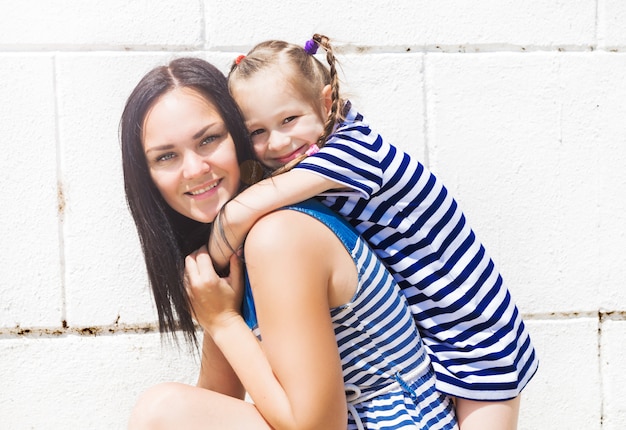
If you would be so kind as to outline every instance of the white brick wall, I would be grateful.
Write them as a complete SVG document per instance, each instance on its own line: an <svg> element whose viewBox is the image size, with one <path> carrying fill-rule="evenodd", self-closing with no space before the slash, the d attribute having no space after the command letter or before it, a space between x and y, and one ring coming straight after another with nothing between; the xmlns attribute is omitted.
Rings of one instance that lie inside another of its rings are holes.
<svg viewBox="0 0 626 430"><path fill-rule="evenodd" d="M117 128L124 100L145 71L178 55L202 56L225 71L235 56L268 37L303 42L314 32L324 32L339 42L347 92L374 125L398 145L424 160L449 186L502 271L526 320L541 359L539 372L524 393L519 429L621 429L626 421L626 375L626 227L626 3L620 0L539 1L491 0L297 1L135 0L0 0L0 146L3 156L0 203L0 429L123 429L137 394L156 382L171 380L193 383L197 375L198 357L161 342L154 331L155 317L137 239L124 199Z"/></svg>

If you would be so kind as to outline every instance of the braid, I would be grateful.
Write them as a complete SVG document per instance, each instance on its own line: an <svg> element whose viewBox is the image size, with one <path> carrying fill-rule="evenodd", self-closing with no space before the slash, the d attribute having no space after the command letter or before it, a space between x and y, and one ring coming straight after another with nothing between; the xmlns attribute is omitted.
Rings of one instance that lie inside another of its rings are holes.
<svg viewBox="0 0 626 430"><path fill-rule="evenodd" d="M320 34L314 34L313 38L326 52L326 60L329 65L331 92L331 100L332 100L330 112L324 126L324 132L318 142L318 146L322 147L325 143L328 137L333 131L335 124L341 120L341 109L342 101L339 94L339 79L336 67L336 58L334 54L332 46L328 37Z"/></svg>

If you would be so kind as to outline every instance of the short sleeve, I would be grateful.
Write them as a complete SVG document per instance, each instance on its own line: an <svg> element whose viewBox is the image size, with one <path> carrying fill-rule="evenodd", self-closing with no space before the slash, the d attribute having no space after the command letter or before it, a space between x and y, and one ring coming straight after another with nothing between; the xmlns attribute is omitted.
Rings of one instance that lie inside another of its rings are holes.
<svg viewBox="0 0 626 430"><path fill-rule="evenodd" d="M363 123L352 123L337 130L317 153L308 157L298 164L295 168L308 170L339 183L352 190L359 192L363 198L368 199L380 190L383 180L383 173L381 155L382 138Z"/></svg>

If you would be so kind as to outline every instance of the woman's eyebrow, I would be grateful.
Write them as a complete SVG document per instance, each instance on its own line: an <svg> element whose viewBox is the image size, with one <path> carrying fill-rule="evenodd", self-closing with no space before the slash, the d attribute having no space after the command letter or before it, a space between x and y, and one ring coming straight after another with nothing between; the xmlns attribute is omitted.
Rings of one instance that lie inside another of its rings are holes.
<svg viewBox="0 0 626 430"><path fill-rule="evenodd" d="M154 151L160 151L172 149L175 146L172 144L166 144L158 146L148 148L145 152L147 154Z"/></svg>
<svg viewBox="0 0 626 430"><path fill-rule="evenodd" d="M193 139L197 139L201 137L206 131L206 130L210 128L213 124L209 124L204 127L191 137L193 137Z"/></svg>
<svg viewBox="0 0 626 430"><path fill-rule="evenodd" d="M164 145L155 146L150 148L146 150L146 154L147 153L154 151L158 151L167 150L174 148L175 144L162 144ZM203 127L192 136L192 139L198 139L204 135L208 129L216 125L214 124L209 124Z"/></svg>

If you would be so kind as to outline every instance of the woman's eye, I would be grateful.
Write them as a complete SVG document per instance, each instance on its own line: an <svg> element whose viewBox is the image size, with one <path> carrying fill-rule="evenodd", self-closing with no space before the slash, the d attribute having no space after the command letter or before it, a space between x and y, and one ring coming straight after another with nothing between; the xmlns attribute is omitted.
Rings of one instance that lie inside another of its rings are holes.
<svg viewBox="0 0 626 430"><path fill-rule="evenodd" d="M172 153L167 153L159 155L156 159L156 162L165 162L170 160L174 158L176 156Z"/></svg>
<svg viewBox="0 0 626 430"><path fill-rule="evenodd" d="M264 129L258 129L251 132L250 131L250 136L252 137L257 136L263 133L264 131Z"/></svg>
<svg viewBox="0 0 626 430"><path fill-rule="evenodd" d="M214 142L218 137L216 136L209 136L202 140L201 145L208 145Z"/></svg>

